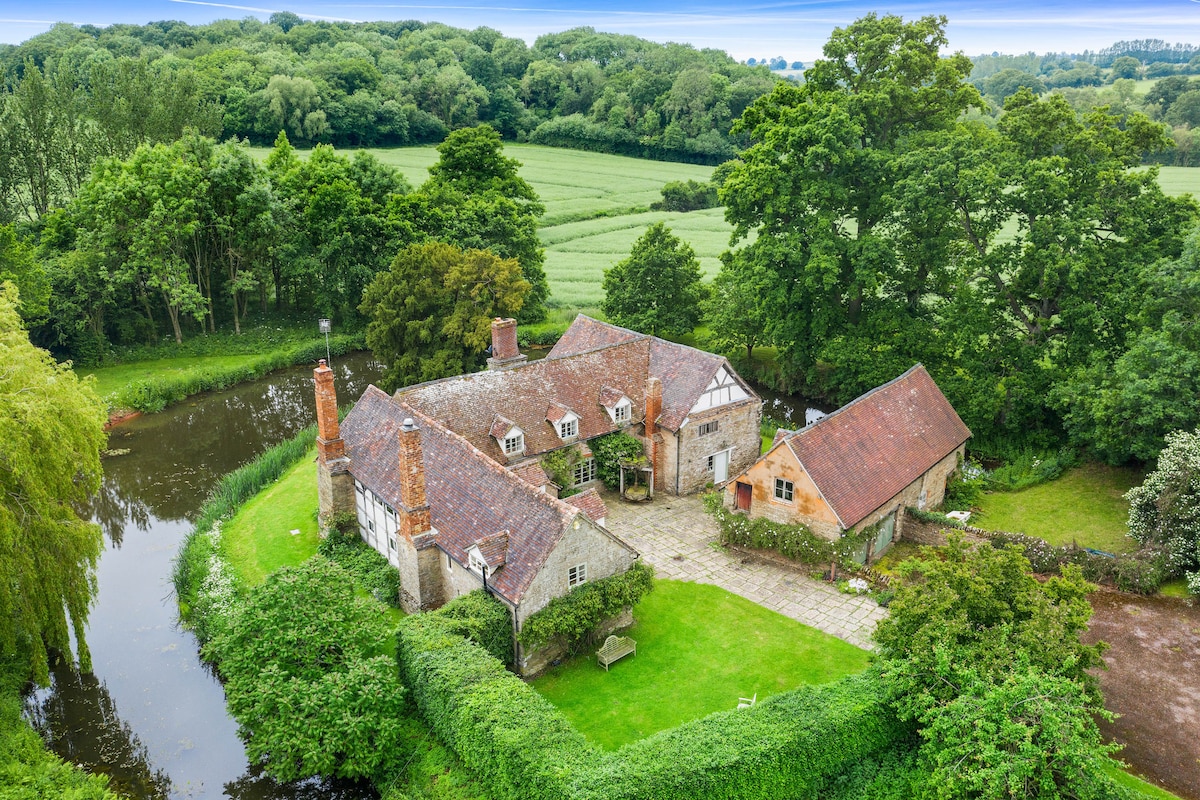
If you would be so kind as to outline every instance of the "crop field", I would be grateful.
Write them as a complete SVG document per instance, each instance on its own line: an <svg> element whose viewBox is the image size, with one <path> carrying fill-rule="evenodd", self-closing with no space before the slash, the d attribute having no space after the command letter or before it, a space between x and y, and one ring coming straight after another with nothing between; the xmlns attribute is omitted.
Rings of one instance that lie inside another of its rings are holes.
<svg viewBox="0 0 1200 800"><path fill-rule="evenodd" d="M629 254L634 243L649 225L661 221L695 250L706 278L711 278L719 269L719 255L729 247L730 229L720 208L686 213L649 211L650 204L660 199L662 185L673 180L708 180L712 167L649 160L536 145L505 142L504 154L521 162L520 174L532 185L546 208L539 231L545 250L545 267L551 290L550 306L569 309L596 308L603 298L602 272ZM438 156L435 146L401 148L372 148L367 150L383 162L398 169L414 187L423 183ZM1169 195L1191 193L1200 197L1200 168L1161 167L1160 183ZM267 148L251 148L257 157L266 158Z"/></svg>

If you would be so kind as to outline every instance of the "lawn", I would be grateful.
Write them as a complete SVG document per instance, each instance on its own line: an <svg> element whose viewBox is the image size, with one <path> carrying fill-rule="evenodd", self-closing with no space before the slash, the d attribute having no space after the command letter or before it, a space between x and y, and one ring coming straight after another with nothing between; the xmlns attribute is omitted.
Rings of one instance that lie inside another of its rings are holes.
<svg viewBox="0 0 1200 800"><path fill-rule="evenodd" d="M226 558L241 578L251 585L261 583L269 573L282 567L298 565L315 553L318 541L316 473L313 464L315 448L273 483L243 505L232 520L225 523L222 532L222 545Z"/></svg>
<svg viewBox="0 0 1200 800"><path fill-rule="evenodd" d="M597 665L593 651L580 656L538 678L533 686L561 710L575 727L599 746L611 749L714 712L736 709L739 697L765 697L804 685L829 682L866 669L869 653L712 585L661 580L635 610L636 623L627 633L637 641L637 653L613 664L607 673Z"/></svg>
<svg viewBox="0 0 1200 800"><path fill-rule="evenodd" d="M80 370L80 375L93 375L96 379L96 390L102 399L135 381L169 377L184 376L210 369L224 369L241 367L259 360L262 356L254 354L220 356L194 356L157 359L113 366Z"/></svg>
<svg viewBox="0 0 1200 800"><path fill-rule="evenodd" d="M1142 482L1144 475L1140 470L1089 463L1070 470L1057 480L1018 492L991 492L984 496L979 513L972 517L971 523L989 530L1002 530L1036 536L1056 545L1075 543L1108 552L1128 552L1136 549L1137 543L1126 536L1128 505L1123 496L1126 491Z"/></svg>

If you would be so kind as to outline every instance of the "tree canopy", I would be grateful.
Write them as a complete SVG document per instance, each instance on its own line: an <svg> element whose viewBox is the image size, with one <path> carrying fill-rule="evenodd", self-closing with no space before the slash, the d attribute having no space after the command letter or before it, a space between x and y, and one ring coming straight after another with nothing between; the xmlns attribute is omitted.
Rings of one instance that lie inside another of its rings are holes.
<svg viewBox="0 0 1200 800"><path fill-rule="evenodd" d="M48 679L47 648L70 655L70 637L73 632L82 669L90 672L90 660L83 632L95 588L95 568L102 544L99 526L79 519L74 507L98 489L101 476L100 451L104 445L104 407L88 382L79 380L70 368L31 344L17 312L18 294L8 282L0 290L0 345L5 363L0 375L0 435L5 443L4 457L0 462L0 578L0 652L29 659L31 677L43 683Z"/></svg>
<svg viewBox="0 0 1200 800"><path fill-rule="evenodd" d="M1141 485L1130 490L1126 496L1130 503L1129 534L1144 545L1156 545L1167 550L1169 567L1176 574L1186 574L1189 590L1194 594L1200 594L1200 430L1191 432L1177 431L1166 435L1166 445L1159 455L1157 466Z"/></svg>
<svg viewBox="0 0 1200 800"><path fill-rule="evenodd" d="M388 270L379 273L364 293L361 310L368 318L367 343L377 357L388 366L382 383L389 389L472 371L477 367L490 341L492 318L516 316L529 290L529 283L523 279L516 259L504 259L484 250L463 250L441 242L409 245L396 256Z"/></svg>
<svg viewBox="0 0 1200 800"><path fill-rule="evenodd" d="M612 323L650 334L671 336L690 332L700 320L700 303L705 297L699 263L691 247L677 237L662 222L651 225L633 245L630 256L605 271L603 282L605 297L600 308Z"/></svg>

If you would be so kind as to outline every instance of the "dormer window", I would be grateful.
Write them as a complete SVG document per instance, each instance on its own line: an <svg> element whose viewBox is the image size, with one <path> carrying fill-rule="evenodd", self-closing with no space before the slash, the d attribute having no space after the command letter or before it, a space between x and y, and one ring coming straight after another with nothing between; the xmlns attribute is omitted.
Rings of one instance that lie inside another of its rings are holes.
<svg viewBox="0 0 1200 800"><path fill-rule="evenodd" d="M559 437L564 440L578 436L578 419L574 418L568 418L563 420L559 424Z"/></svg>
<svg viewBox="0 0 1200 800"><path fill-rule="evenodd" d="M578 437L580 417L568 407L558 402L551 402L547 409L545 420L552 425L560 439L565 441Z"/></svg>
<svg viewBox="0 0 1200 800"><path fill-rule="evenodd" d="M507 458L515 457L522 454L525 450L524 433L514 422L500 415L496 415L491 426L490 433Z"/></svg>
<svg viewBox="0 0 1200 800"><path fill-rule="evenodd" d="M480 552L477 547L472 547L468 552L468 568L472 571L482 575L486 566L481 556Z"/></svg>
<svg viewBox="0 0 1200 800"><path fill-rule="evenodd" d="M599 400L601 406L605 408L613 422L619 425L630 422L632 418L632 402L629 397L619 390L608 386L603 386L600 391Z"/></svg>
<svg viewBox="0 0 1200 800"><path fill-rule="evenodd" d="M523 452L525 448L523 431L515 430L505 437L502 441L504 452L506 456L518 455Z"/></svg>

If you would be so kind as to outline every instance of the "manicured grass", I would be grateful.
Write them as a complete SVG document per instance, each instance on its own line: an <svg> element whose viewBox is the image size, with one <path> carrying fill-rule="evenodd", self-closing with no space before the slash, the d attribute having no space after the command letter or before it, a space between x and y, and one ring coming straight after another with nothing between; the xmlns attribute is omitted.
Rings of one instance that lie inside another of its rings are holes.
<svg viewBox="0 0 1200 800"><path fill-rule="evenodd" d="M1114 766L1113 768L1107 770L1109 774L1117 784L1133 792L1135 797L1147 798L1147 800L1183 800L1179 796L1172 793Z"/></svg>
<svg viewBox="0 0 1200 800"><path fill-rule="evenodd" d="M555 668L534 682L534 687L564 712L573 725L593 742L610 749L717 711L736 709L739 697L764 697L808 684L829 682L866 669L869 653L719 588L708 585L661 580L635 610L636 624L626 633L637 641L637 653L613 664L607 673L597 665L594 650Z"/></svg>
<svg viewBox="0 0 1200 800"><path fill-rule="evenodd" d="M176 358L163 358L107 367L80 369L80 375L95 375L97 392L102 399L113 394L133 381L164 377L181 377L199 373L207 369L220 369L241 367L255 362L260 356L251 354L246 355L212 356L192 356Z"/></svg>
<svg viewBox="0 0 1200 800"><path fill-rule="evenodd" d="M261 583L270 572L285 566L296 566L316 552L318 541L316 472L313 463L314 449L269 486L243 505L233 519L226 522L222 530L222 546L227 560L241 578L251 585ZM299 535L292 535L291 530L300 530Z"/></svg>
<svg viewBox="0 0 1200 800"><path fill-rule="evenodd" d="M993 492L984 496L980 512L971 519L971 523L986 529L1016 532L1039 537L1059 546L1075 542L1081 546L1094 548L1108 552L1128 552L1137 549L1137 543L1126 535L1129 504L1122 498L1125 492L1142 482L1144 475L1140 470L1089 463L1070 470L1057 480L1018 492L1009 493Z"/></svg>

